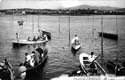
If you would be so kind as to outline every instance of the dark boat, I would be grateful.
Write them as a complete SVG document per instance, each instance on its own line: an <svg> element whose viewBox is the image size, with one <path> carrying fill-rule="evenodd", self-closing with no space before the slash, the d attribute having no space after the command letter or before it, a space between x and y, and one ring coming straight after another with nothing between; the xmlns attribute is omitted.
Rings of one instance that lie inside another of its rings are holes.
<svg viewBox="0 0 125 80"><path fill-rule="evenodd" d="M42 72L48 57L47 52L48 54L48 49L44 49L42 54L43 54L40 59L39 63L37 64L33 67L29 66L29 63L28 65L26 64L24 63L26 62L22 63L21 62L20 68L19 66L18 71L15 72L17 72L16 77L17 80L34 80L33 78L37 79L36 80L40 80L35 78L38 78L34 76L41 76L41 74ZM24 69L21 68L22 66L23 68Z"/></svg>
<svg viewBox="0 0 125 80"><path fill-rule="evenodd" d="M125 63L124 61L121 65L121 63L117 64L115 62L111 61L107 61L106 67L109 73L111 74L115 74L117 76L125 76Z"/></svg>
<svg viewBox="0 0 125 80"><path fill-rule="evenodd" d="M26 71L26 76L25 80L26 80L30 77L37 73L37 74L40 73L40 72L43 68L46 62L48 55L47 57L48 49L45 49L43 53L44 54L40 61L39 60L39 64L36 66L32 68L28 68Z"/></svg>
<svg viewBox="0 0 125 80"><path fill-rule="evenodd" d="M106 38L114 40L118 40L118 35L116 34L103 32L103 37ZM99 36L101 37L102 36L102 32L98 32Z"/></svg>

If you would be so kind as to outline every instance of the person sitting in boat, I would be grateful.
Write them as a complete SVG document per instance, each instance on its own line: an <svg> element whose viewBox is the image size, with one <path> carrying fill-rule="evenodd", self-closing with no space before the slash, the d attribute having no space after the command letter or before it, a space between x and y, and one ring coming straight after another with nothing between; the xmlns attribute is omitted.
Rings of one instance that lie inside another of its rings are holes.
<svg viewBox="0 0 125 80"><path fill-rule="evenodd" d="M27 40L27 41L31 41L30 35Z"/></svg>
<svg viewBox="0 0 125 80"><path fill-rule="evenodd" d="M94 54L94 52L91 52L90 61L92 62L96 57Z"/></svg>
<svg viewBox="0 0 125 80"><path fill-rule="evenodd" d="M74 35L76 36L72 39L71 44L79 45L80 43L80 41L77 34Z"/></svg>
<svg viewBox="0 0 125 80"><path fill-rule="evenodd" d="M30 67L31 65L30 66L31 55L27 53L25 53L25 60L24 64L26 67Z"/></svg>
<svg viewBox="0 0 125 80"><path fill-rule="evenodd" d="M26 76L26 72L27 68L22 64L24 63L20 63L18 71L18 73L17 77L22 78L20 79L24 80Z"/></svg>
<svg viewBox="0 0 125 80"><path fill-rule="evenodd" d="M8 64L5 60L5 58L0 64L0 78L3 80L11 80L11 74L10 69Z"/></svg>
<svg viewBox="0 0 125 80"><path fill-rule="evenodd" d="M42 40L46 40L47 42L48 39L46 34L44 34L42 38Z"/></svg>
<svg viewBox="0 0 125 80"><path fill-rule="evenodd" d="M40 54L39 59L41 59L43 55L43 50L39 45L38 48L36 50L39 54L39 56Z"/></svg>
<svg viewBox="0 0 125 80"><path fill-rule="evenodd" d="M40 36L38 36L37 39L37 41L40 40Z"/></svg>
<svg viewBox="0 0 125 80"><path fill-rule="evenodd" d="M119 72L118 76L125 76L125 62L122 62L122 67L119 68L118 72Z"/></svg>
<svg viewBox="0 0 125 80"><path fill-rule="evenodd" d="M16 40L19 41L19 33L16 33Z"/></svg>
<svg viewBox="0 0 125 80"><path fill-rule="evenodd" d="M37 40L36 36L34 36L32 41L37 41Z"/></svg>
<svg viewBox="0 0 125 80"><path fill-rule="evenodd" d="M36 59L35 55L35 51L31 51L33 52L29 55L31 56L30 62L30 66L33 67L35 66L35 57Z"/></svg>
<svg viewBox="0 0 125 80"><path fill-rule="evenodd" d="M37 52L33 51L32 51L34 62L33 64L36 65L38 65L39 61L39 54Z"/></svg>
<svg viewBox="0 0 125 80"><path fill-rule="evenodd" d="M6 77L6 72L8 72L7 68L6 67L4 62L0 62L0 76L1 80L4 80Z"/></svg>
<svg viewBox="0 0 125 80"><path fill-rule="evenodd" d="M96 56L95 57L94 52L91 52L90 61L91 62L92 62L90 66L90 70L92 73L92 75L95 75L97 72L97 68L96 70L95 63L92 61L94 60Z"/></svg>

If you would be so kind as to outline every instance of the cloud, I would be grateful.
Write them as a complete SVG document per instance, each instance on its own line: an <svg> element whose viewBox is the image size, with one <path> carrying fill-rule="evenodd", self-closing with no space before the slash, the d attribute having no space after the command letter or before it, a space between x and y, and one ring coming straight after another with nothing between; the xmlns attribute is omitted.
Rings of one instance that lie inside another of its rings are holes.
<svg viewBox="0 0 125 80"><path fill-rule="evenodd" d="M125 1L123 0L0 0L1 1L0 4L0 8L3 9L18 8L33 8L38 9L36 8L40 9L44 9L47 8L51 9L55 9L63 7L65 8L68 7L72 7L81 5L85 5L98 6L107 6L120 7L124 7L125 9L125 4L124 6Z"/></svg>
<svg viewBox="0 0 125 80"><path fill-rule="evenodd" d="M61 0L61 5L64 7L71 7L78 6L82 4L79 0Z"/></svg>

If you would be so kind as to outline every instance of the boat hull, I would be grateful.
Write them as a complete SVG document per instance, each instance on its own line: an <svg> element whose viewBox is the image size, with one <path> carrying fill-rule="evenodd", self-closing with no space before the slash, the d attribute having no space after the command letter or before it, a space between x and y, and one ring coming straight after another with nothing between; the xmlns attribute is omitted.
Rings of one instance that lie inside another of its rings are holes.
<svg viewBox="0 0 125 80"><path fill-rule="evenodd" d="M41 44L45 44L47 41L46 40L40 41L32 41L22 40L16 41L18 40L15 40L11 43L13 43L13 47L16 47L26 45Z"/></svg>
<svg viewBox="0 0 125 80"><path fill-rule="evenodd" d="M91 55L85 53L81 53L83 54L80 54L79 59L81 65L81 69L85 72L83 73L90 74L91 77L91 75L94 76L92 75L96 73L94 73L92 73L94 72L90 70L92 69L95 68L93 69L98 69L96 72L97 75L99 76L102 75L107 76L107 74L100 64L95 60L99 57L97 56L94 57L96 58L91 58ZM99 72L98 74L97 72L98 70Z"/></svg>
<svg viewBox="0 0 125 80"><path fill-rule="evenodd" d="M73 45L71 48L72 51L78 51L81 47L81 45Z"/></svg>
<svg viewBox="0 0 125 80"><path fill-rule="evenodd" d="M29 78L33 76L41 73L43 69L48 58L47 54L48 52L47 48L44 52L44 56L43 57L40 61L38 65L33 68L29 68L26 72L26 76L25 80L29 80Z"/></svg>
<svg viewBox="0 0 125 80"><path fill-rule="evenodd" d="M118 34L110 33L103 32L102 34L102 32L98 32L99 36L101 37L103 33L103 37L106 38L114 40L118 40Z"/></svg>

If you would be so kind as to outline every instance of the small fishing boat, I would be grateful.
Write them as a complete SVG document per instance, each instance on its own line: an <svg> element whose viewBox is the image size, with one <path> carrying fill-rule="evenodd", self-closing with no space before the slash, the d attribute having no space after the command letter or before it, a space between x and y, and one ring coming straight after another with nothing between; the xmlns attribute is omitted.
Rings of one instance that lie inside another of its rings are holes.
<svg viewBox="0 0 125 80"><path fill-rule="evenodd" d="M80 65L80 69L73 71L67 74L63 74L60 76L56 78L52 78L51 80L65 80L63 79L68 80L74 80L75 78L78 79L84 79L82 80L87 79L91 79L89 78L94 79L95 79L96 76L96 80L98 78L100 80L100 77L101 79L103 75L103 78L107 78L107 74L103 68L101 66L96 60L99 56L97 56L93 55L93 57L90 55L86 53L81 53L79 57Z"/></svg>
<svg viewBox="0 0 125 80"><path fill-rule="evenodd" d="M29 78L37 74L41 74L40 73L44 66L46 62L48 55L47 57L48 49L44 49L42 57L40 59L39 63L33 67L27 67L27 65L23 64L25 65L22 65L26 67L26 70L20 73L24 74L22 73L26 72L26 74L24 78L22 79L25 80L29 80ZM20 78L21 78L21 76L17 76ZM25 63L25 62L24 61L24 63Z"/></svg>
<svg viewBox="0 0 125 80"><path fill-rule="evenodd" d="M103 75L106 76L106 72L105 71L101 66L96 60L99 56L91 55L90 55L86 53L81 53L79 57L80 65L81 63L81 68L84 74L88 76L88 75L91 76L99 76Z"/></svg>
<svg viewBox="0 0 125 80"><path fill-rule="evenodd" d="M3 61L0 65L0 80L14 80L14 73L12 65L6 60L8 59L4 59L4 63ZM5 65L2 65L3 64Z"/></svg>
<svg viewBox="0 0 125 80"><path fill-rule="evenodd" d="M34 20L32 23L32 33L33 37L32 35L33 39L34 40L30 40L30 36L29 35L28 39L22 39L20 38L21 34L22 32L23 34L22 30L23 32L23 25L24 21L22 19L21 21L17 21L18 25L19 23L20 29L18 30L21 30L16 33L16 40L14 40L12 41L13 47L19 47L23 45L29 45L40 44L44 43L42 44L47 44L45 43L49 41L47 40L51 40L51 33L45 30L46 29L41 30L39 27L38 30L39 35L37 35L37 38L34 34ZM32 18L32 20L33 20L33 19ZM22 36L23 36L23 35L22 34Z"/></svg>
<svg viewBox="0 0 125 80"><path fill-rule="evenodd" d="M75 40L73 39L71 43L71 50L74 52L78 51L81 47L80 41L79 40Z"/></svg>
<svg viewBox="0 0 125 80"><path fill-rule="evenodd" d="M30 45L39 44L43 44L49 41L47 40L42 40L34 41L30 41L23 39L25 40L21 39L19 40L15 40L11 43L13 43L13 47L16 47L24 45Z"/></svg>
<svg viewBox="0 0 125 80"><path fill-rule="evenodd" d="M103 32L102 34L102 32L98 32L99 36L101 37L103 33L103 37L106 38L114 40L118 40L118 34L110 33Z"/></svg>

